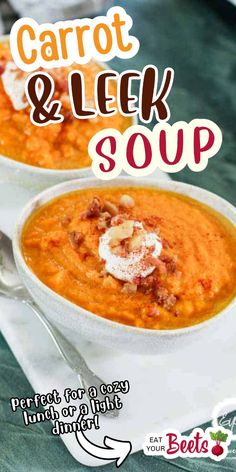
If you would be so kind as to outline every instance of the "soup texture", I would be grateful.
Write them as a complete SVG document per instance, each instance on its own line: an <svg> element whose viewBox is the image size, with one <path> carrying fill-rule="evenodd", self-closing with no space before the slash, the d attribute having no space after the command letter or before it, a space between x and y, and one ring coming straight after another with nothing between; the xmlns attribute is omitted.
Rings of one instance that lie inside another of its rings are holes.
<svg viewBox="0 0 236 472"><path fill-rule="evenodd" d="M118 113L112 116L103 117L99 116L92 119L75 119L72 114L67 85L67 75L72 70L80 70L84 75L85 80L86 102L87 107L94 105L93 94L95 76L103 69L93 61L85 65L76 65L66 68L52 69L48 71L55 81L55 91L54 98L62 102L61 112L64 116L64 121L61 123L38 127L31 123L29 115L30 107L15 109L3 83L4 72L12 60L9 43L5 42L0 44L0 154L23 163L43 168L54 169L76 169L90 166L91 160L87 152L88 144L93 135L104 128L114 128L122 132L131 125L131 120ZM14 91L19 94L19 85L24 78L24 73L18 69L13 86L7 84ZM116 86L114 81L109 81L109 94L116 96Z"/></svg>
<svg viewBox="0 0 236 472"><path fill-rule="evenodd" d="M236 294L236 229L230 222L210 208L192 199L179 194L146 187L124 187L122 188L98 188L82 190L60 196L35 211L26 223L22 235L22 250L26 263L42 282L63 297L95 314L117 322L138 327L161 330L181 328L197 324L212 317L225 307Z"/></svg>

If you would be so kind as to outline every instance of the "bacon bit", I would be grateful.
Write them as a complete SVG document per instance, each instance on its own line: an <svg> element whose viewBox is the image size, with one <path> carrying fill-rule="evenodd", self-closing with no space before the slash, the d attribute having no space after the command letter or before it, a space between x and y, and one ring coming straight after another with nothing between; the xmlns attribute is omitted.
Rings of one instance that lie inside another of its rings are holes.
<svg viewBox="0 0 236 472"><path fill-rule="evenodd" d="M55 238L55 239L53 238L49 240L49 244L53 247L59 247L60 245L60 239Z"/></svg>
<svg viewBox="0 0 236 472"><path fill-rule="evenodd" d="M167 272L170 273L176 273L177 265L176 267L176 262L173 258L171 262L170 260L170 263L167 264Z"/></svg>
<svg viewBox="0 0 236 472"><path fill-rule="evenodd" d="M83 261L85 261L90 255L91 254L87 251L86 251L82 253L81 252L80 256Z"/></svg>
<svg viewBox="0 0 236 472"><path fill-rule="evenodd" d="M179 317L180 316L180 312L177 310L175 310L173 314L174 314L175 317Z"/></svg>
<svg viewBox="0 0 236 472"><path fill-rule="evenodd" d="M90 203L86 212L82 214L82 218L94 218L100 216L100 215L102 208L102 203L100 198L98 197L94 197L92 201Z"/></svg>
<svg viewBox="0 0 236 472"><path fill-rule="evenodd" d="M137 285L133 283L126 283L123 285L122 292L128 294L133 294L137 292Z"/></svg>
<svg viewBox="0 0 236 472"><path fill-rule="evenodd" d="M0 66L0 76L4 73L5 69L5 67L1 65Z"/></svg>
<svg viewBox="0 0 236 472"><path fill-rule="evenodd" d="M105 201L104 204L104 208L103 206L104 211L110 212L109 213L113 216L119 215L118 214L118 209L116 205L109 201Z"/></svg>
<svg viewBox="0 0 236 472"><path fill-rule="evenodd" d="M169 294L168 290L165 288L161 286L159 286L156 291L156 296L157 300L160 305L163 305L167 298L168 298Z"/></svg>
<svg viewBox="0 0 236 472"><path fill-rule="evenodd" d="M176 303L177 302L177 298L174 294L170 294L164 304L165 305L163 305L166 310L170 311Z"/></svg>
<svg viewBox="0 0 236 472"><path fill-rule="evenodd" d="M76 231L71 231L73 232L69 233L69 240L73 248L78 248L84 240L84 237L80 232Z"/></svg>
<svg viewBox="0 0 236 472"><path fill-rule="evenodd" d="M164 238L163 237L162 242L163 248L166 249L171 248L171 246L169 242Z"/></svg>
<svg viewBox="0 0 236 472"><path fill-rule="evenodd" d="M139 286L142 285L142 281L144 280L142 277L138 276L136 277L134 277L133 282L135 284Z"/></svg>
<svg viewBox="0 0 236 472"><path fill-rule="evenodd" d="M166 310L170 311L171 309L175 304L177 300L176 296L172 294L170 294L166 288L161 286L157 288L156 293L156 298L159 305L163 306Z"/></svg>
<svg viewBox="0 0 236 472"><path fill-rule="evenodd" d="M212 280L210 279L199 279L199 283L201 284L205 291L206 290L210 290L212 287Z"/></svg>
<svg viewBox="0 0 236 472"><path fill-rule="evenodd" d="M175 255L172 259L170 256L166 255L162 255L161 254L160 259L166 266L167 272L170 273L175 273L177 268L176 261L177 261L177 257Z"/></svg>
<svg viewBox="0 0 236 472"><path fill-rule="evenodd" d="M155 289L157 282L157 281L153 275L151 275L145 278L141 278L140 284L140 290L145 293L147 294L151 293Z"/></svg>
<svg viewBox="0 0 236 472"><path fill-rule="evenodd" d="M164 255L164 254L160 256L160 260L166 264L170 262L172 261L170 260L172 260L170 256L166 255Z"/></svg>

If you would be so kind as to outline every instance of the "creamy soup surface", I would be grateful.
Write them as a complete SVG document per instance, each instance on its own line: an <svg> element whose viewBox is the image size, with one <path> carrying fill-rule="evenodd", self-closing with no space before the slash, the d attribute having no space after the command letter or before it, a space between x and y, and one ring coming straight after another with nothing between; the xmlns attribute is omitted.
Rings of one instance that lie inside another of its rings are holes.
<svg viewBox="0 0 236 472"><path fill-rule="evenodd" d="M61 113L64 117L64 121L60 123L39 127L31 123L29 115L31 108L28 106L24 107L24 101L27 106L26 98L24 94L24 84L26 76L23 71L15 70L10 50L9 42L2 42L0 46L0 154L23 163L39 167L51 169L74 169L83 168L91 165L91 160L88 154L88 144L93 135L104 128L114 128L122 132L132 124L130 118L123 117L119 112L112 116L108 115L106 117L98 116L92 119L77 119L73 117L68 92L67 79L68 73L72 70L80 70L84 75L85 81L86 103L87 108L94 106L94 83L96 75L103 69L94 61L84 65L74 65L67 68L56 68L48 71L55 81L55 90L54 99L61 101L62 105ZM109 80L109 93L116 97L116 86L115 81Z"/></svg>
<svg viewBox="0 0 236 472"><path fill-rule="evenodd" d="M197 324L215 315L226 306L235 295L236 289L236 231L233 225L213 210L194 200L175 193L144 187L97 188L78 191L58 197L34 212L25 225L22 236L22 251L27 264L43 283L62 296L80 306L102 317L132 326L159 330L181 328Z"/></svg>

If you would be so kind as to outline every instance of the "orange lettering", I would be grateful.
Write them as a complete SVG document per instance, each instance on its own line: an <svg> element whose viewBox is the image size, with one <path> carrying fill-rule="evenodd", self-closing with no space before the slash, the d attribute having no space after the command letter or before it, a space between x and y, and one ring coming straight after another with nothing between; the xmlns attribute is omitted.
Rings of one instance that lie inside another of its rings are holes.
<svg viewBox="0 0 236 472"><path fill-rule="evenodd" d="M30 57L28 59L26 55L25 56L23 41L23 36L25 32L27 32L30 40L35 40L36 38L34 31L32 27L28 25L24 25L20 27L20 28L17 35L17 44L20 57L23 62L28 65L33 64L37 58L37 50L32 48L32 52Z"/></svg>

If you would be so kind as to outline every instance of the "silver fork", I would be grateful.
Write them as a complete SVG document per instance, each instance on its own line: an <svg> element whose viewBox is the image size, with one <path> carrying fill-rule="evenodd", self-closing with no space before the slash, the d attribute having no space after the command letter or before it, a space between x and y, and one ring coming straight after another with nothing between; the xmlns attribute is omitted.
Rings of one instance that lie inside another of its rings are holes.
<svg viewBox="0 0 236 472"><path fill-rule="evenodd" d="M88 388L91 386L96 386L98 393L97 399L104 400L104 396L100 392L100 385L105 383L102 379L97 376L88 366L86 362L78 350L74 348L72 344L67 339L47 318L38 306L37 306L27 290L22 284L19 278L13 255L12 244L10 238L0 231L0 297L17 300L29 307L30 307L44 325L61 355L68 365L79 377L88 399ZM111 417L115 417L119 414L118 410L112 410L105 413L104 415Z"/></svg>

